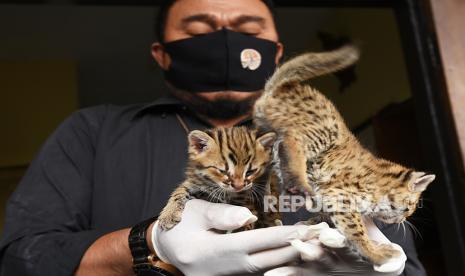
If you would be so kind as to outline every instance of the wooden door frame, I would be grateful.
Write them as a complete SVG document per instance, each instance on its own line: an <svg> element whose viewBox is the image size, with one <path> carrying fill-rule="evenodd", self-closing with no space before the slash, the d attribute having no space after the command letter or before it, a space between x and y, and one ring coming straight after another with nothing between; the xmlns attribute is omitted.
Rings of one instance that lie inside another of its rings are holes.
<svg viewBox="0 0 465 276"><path fill-rule="evenodd" d="M435 198L434 202L444 259L449 275L465 275L465 202L464 164L452 113L449 96L449 92L445 80L445 72L438 45L435 24L431 11L430 1L408 0L396 1L394 7L397 18L399 31L403 45L412 92L422 145L429 167L438 177L433 186Z"/></svg>

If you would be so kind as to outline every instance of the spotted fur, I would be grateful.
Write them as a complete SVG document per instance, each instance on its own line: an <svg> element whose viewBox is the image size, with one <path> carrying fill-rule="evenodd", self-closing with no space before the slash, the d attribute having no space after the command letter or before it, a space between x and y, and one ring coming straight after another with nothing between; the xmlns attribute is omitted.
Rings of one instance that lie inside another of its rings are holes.
<svg viewBox="0 0 465 276"><path fill-rule="evenodd" d="M254 122L262 130L275 131L278 135L276 162L279 166L277 170L285 189L295 190L295 187L303 188L303 192L312 196L314 205L321 204L324 208L324 213L347 238L355 250L363 257L376 264L384 263L390 258L400 253L388 245L379 245L368 239L366 228L362 221L362 215L382 220L387 223L401 223L414 212L421 193L435 177L374 156L362 146L348 128L334 105L321 93L304 81L313 77L336 71L355 63L359 57L359 50L353 46L346 46L332 52L304 54L284 63L275 73L267 83L263 95L257 100L254 110Z"/></svg>
<svg viewBox="0 0 465 276"><path fill-rule="evenodd" d="M277 212L264 213L263 202L263 196L277 194L277 179L270 174L272 155L271 157L272 146L277 136L274 132L262 133L242 127L234 127L232 128L220 128L204 131L193 130L189 135L189 159L186 170L186 179L172 194L166 206L162 211L159 217L159 225L166 230L171 229L180 221L182 212L187 201L193 198L248 207L258 218L257 222L247 225L243 230L265 227L275 225L275 220L280 218Z"/></svg>

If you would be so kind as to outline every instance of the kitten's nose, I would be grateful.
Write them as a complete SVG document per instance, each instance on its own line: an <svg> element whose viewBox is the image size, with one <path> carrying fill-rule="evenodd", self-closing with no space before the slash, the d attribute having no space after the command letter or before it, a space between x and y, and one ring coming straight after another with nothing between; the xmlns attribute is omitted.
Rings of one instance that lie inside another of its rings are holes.
<svg viewBox="0 0 465 276"><path fill-rule="evenodd" d="M237 191L241 190L244 186L244 181L239 179L234 179L232 182L232 187Z"/></svg>

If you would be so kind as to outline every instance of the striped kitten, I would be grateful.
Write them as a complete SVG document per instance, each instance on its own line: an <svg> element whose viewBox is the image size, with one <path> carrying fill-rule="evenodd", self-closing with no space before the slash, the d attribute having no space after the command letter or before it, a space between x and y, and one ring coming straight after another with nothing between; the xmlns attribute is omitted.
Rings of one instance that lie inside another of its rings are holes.
<svg viewBox="0 0 465 276"><path fill-rule="evenodd" d="M232 128L220 128L204 131L195 130L189 133L188 137L189 145L189 158L186 170L186 179L172 194L167 204L162 211L159 217L159 225L165 230L170 229L180 222L182 212L187 201L193 198L202 199L213 202L219 202L247 207L259 218L255 223L246 226L244 230L271 226L275 226L275 220L280 218L278 213L263 213L263 195L277 194L276 183L270 175L272 157L271 152L277 135L272 132L260 134L255 130L250 130L244 127L234 127Z"/></svg>
<svg viewBox="0 0 465 276"><path fill-rule="evenodd" d="M322 53L310 53L299 56L283 64L267 82L264 94L257 100L254 110L254 119L256 126L263 130L276 132L278 135L276 161L282 183L292 191L296 187L303 188L306 193L312 196L314 206L322 206L324 215L344 234L352 247L363 257L375 264L382 264L392 257L396 256L400 253L389 245L376 244L369 239L366 228L362 221L363 215L389 223L402 223L414 212L421 194L434 179L434 175L426 174L374 156L360 144L345 124L343 119L335 107L325 96L305 82L308 79L336 71L355 63L359 57L359 50L352 46L346 46L334 51Z"/></svg>

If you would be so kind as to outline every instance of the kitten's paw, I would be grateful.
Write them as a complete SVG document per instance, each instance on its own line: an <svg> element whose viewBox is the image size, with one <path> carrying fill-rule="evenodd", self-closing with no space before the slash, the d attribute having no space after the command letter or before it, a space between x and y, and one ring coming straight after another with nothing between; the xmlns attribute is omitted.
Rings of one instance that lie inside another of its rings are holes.
<svg viewBox="0 0 465 276"><path fill-rule="evenodd" d="M323 222L323 218L320 216L315 216L311 218L304 222L306 223L303 224L308 225L315 225L320 223Z"/></svg>
<svg viewBox="0 0 465 276"><path fill-rule="evenodd" d="M385 257L390 258L396 257L400 256L401 252L393 246L390 244L381 244L379 245L378 246L378 250L382 251Z"/></svg>
<svg viewBox="0 0 465 276"><path fill-rule="evenodd" d="M342 248L346 246L346 239L344 235L343 235L337 230L333 228L323 228L320 233L319 237L319 241L323 244L328 247L335 248Z"/></svg>
<svg viewBox="0 0 465 276"><path fill-rule="evenodd" d="M374 270L379 272L386 273L394 273L395 275L399 275L403 270L404 269L407 258L403 250L400 246L396 244L392 244L392 246L398 249L400 253L400 256L391 259L387 262L380 265L375 265L373 266Z"/></svg>
<svg viewBox="0 0 465 276"><path fill-rule="evenodd" d="M401 253L400 251L390 244L379 244L375 246L375 250L376 254L374 256L370 256L374 264L379 265L383 264L389 261L390 259L398 257L402 254Z"/></svg>
<svg viewBox="0 0 465 276"><path fill-rule="evenodd" d="M181 220L181 213L171 213L167 214L163 213L159 216L158 220L158 224L161 228L163 230L169 230L171 229L178 224Z"/></svg>
<svg viewBox="0 0 465 276"><path fill-rule="evenodd" d="M255 224L253 223L249 223L251 224L243 225L245 226L241 227L241 231L247 231L255 229Z"/></svg>

